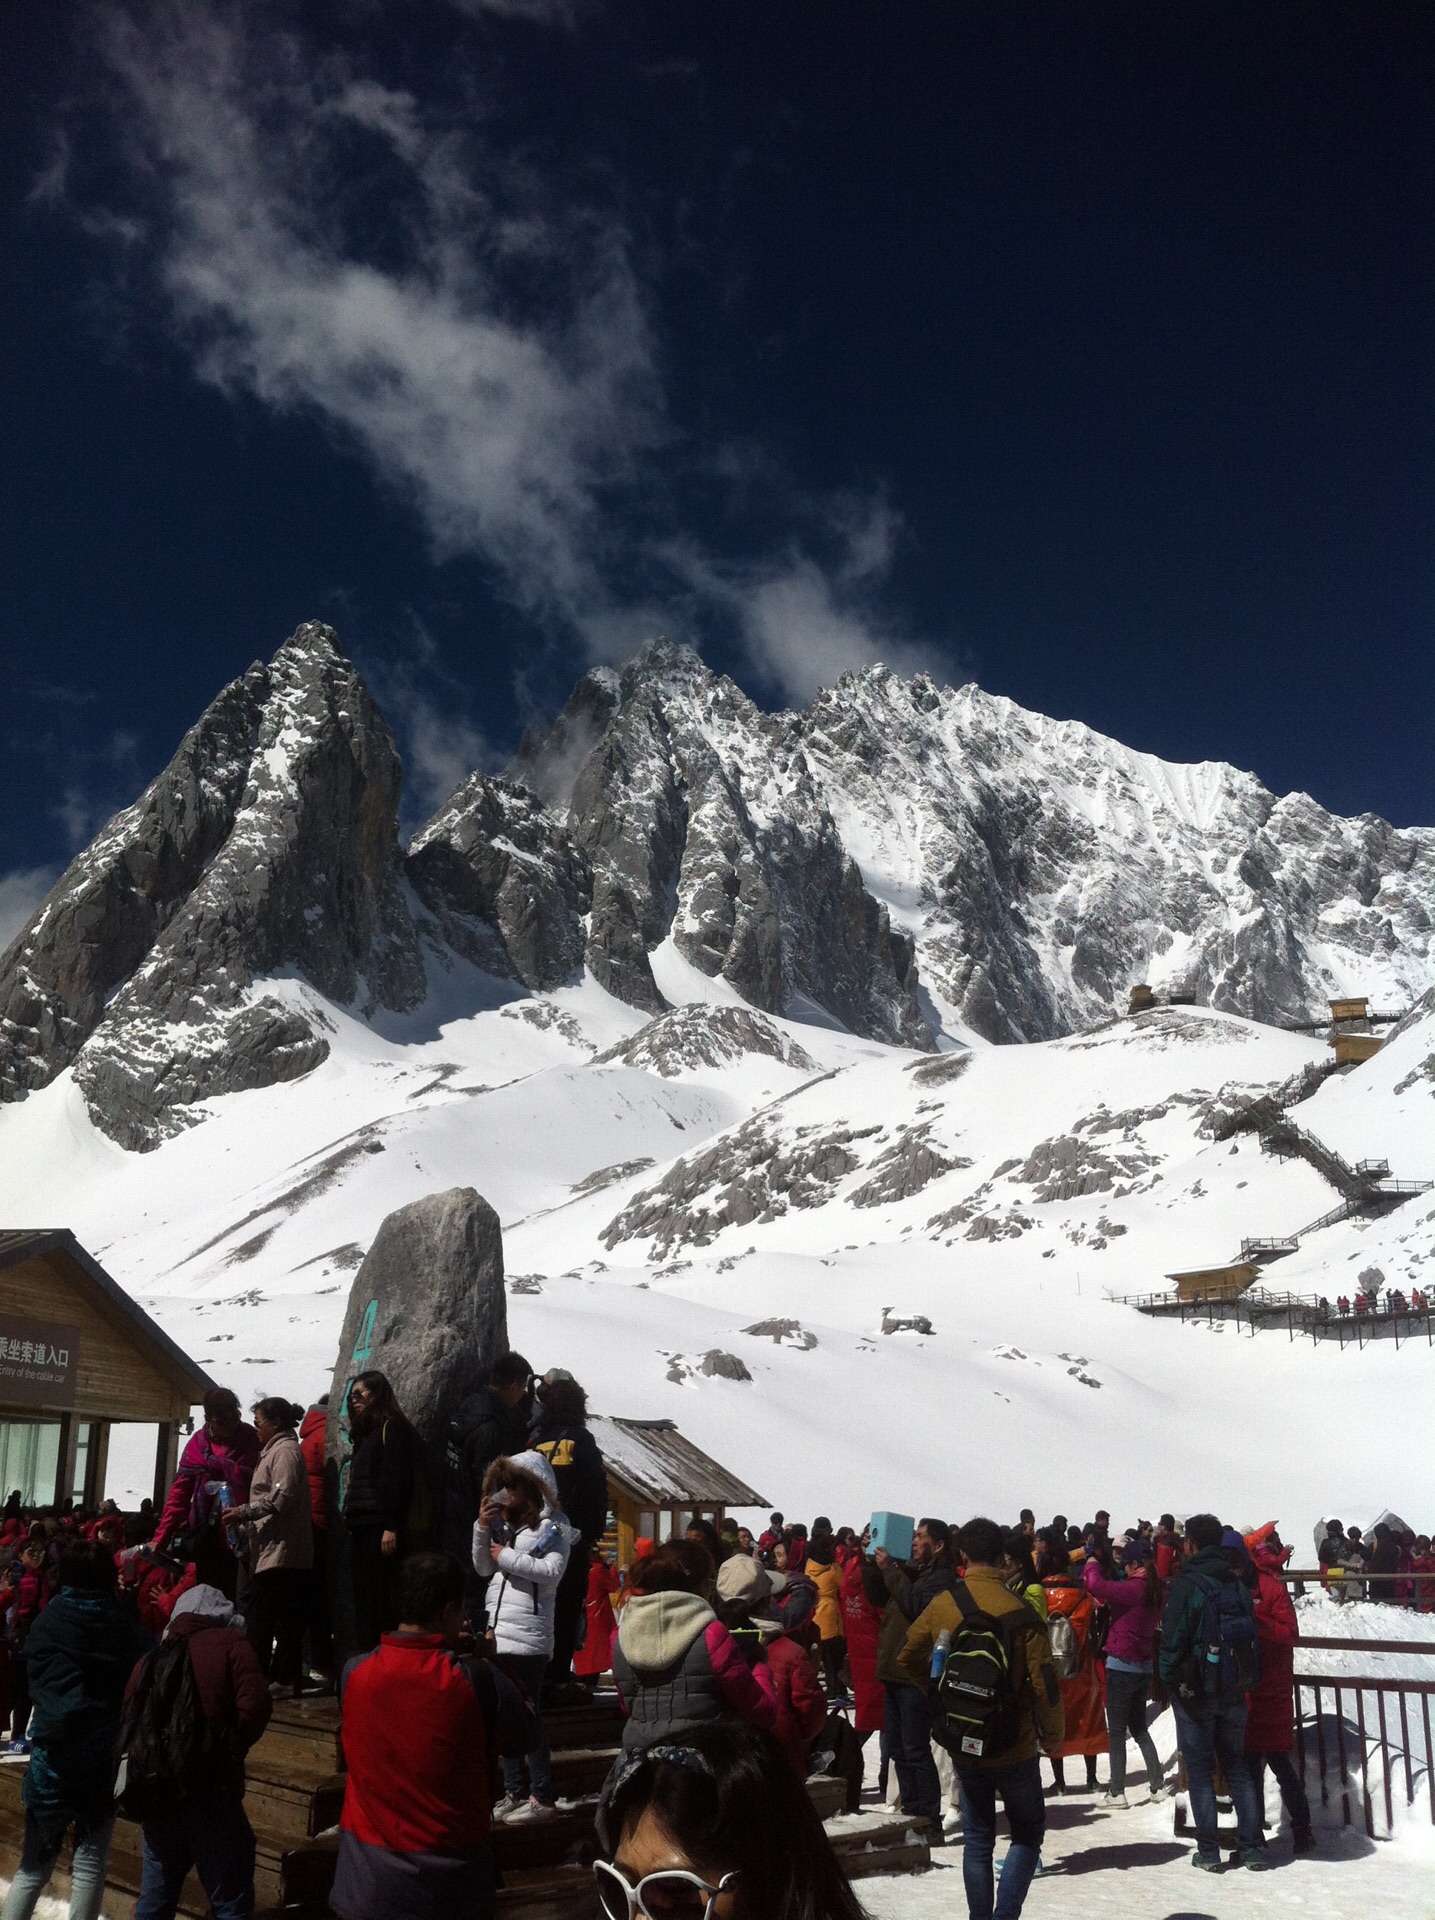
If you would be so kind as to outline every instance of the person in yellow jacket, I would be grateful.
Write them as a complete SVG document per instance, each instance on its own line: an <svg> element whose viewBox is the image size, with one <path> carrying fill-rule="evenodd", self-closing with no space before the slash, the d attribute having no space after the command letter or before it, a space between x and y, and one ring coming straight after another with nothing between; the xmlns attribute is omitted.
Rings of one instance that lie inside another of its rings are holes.
<svg viewBox="0 0 1435 1920"><path fill-rule="evenodd" d="M834 1706L850 1704L850 1697L840 1678L847 1648L841 1602L842 1570L836 1563L834 1539L830 1534L815 1534L808 1543L805 1573L816 1589L817 1599L812 1619L819 1635L823 1676L829 1703Z"/></svg>
<svg viewBox="0 0 1435 1920"><path fill-rule="evenodd" d="M982 1612L993 1618L1018 1613L1030 1620L1030 1630L1013 1635L1013 1678L1017 1685L1018 1715L1016 1732L1001 1751L975 1759L954 1753L963 1819L963 1877L971 1913L993 1913L995 1903L1004 1920L1016 1920L1038 1863L1045 1830L1045 1808L1038 1753L1059 1747L1065 1734L1061 1689L1041 1620L1006 1584L1002 1572L1008 1546L1002 1528L987 1518L976 1518L962 1526L958 1539L965 1566L965 1587ZM911 1625L897 1662L913 1685L929 1686L933 1651L943 1629L955 1640L964 1616L952 1593L940 1593ZM994 1888L993 1860L998 1796L1007 1815L1011 1838L998 1889Z"/></svg>

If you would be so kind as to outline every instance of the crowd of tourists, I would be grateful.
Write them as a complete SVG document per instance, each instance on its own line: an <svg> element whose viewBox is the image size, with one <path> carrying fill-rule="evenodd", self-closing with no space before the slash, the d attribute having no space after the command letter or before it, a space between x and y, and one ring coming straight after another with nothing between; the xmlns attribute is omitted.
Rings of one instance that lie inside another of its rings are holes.
<svg viewBox="0 0 1435 1920"><path fill-rule="evenodd" d="M337 1690L347 1772L331 1909L344 1920L484 1914L492 1909L494 1825L544 1824L560 1813L542 1710L583 1701L606 1674L624 1713L622 1748L598 1804L598 1898L611 1920L858 1920L860 1913L804 1786L810 1774L837 1775L855 1812L876 1759L876 1796L937 1845L961 1840L968 1912L977 1920L1015 1920L1041 1862L1049 1798L1082 1793L1113 1814L1174 1792L1149 1727L1170 1706L1195 1835L1192 1865L1209 1872L1268 1866L1265 1773L1277 1780L1295 1853L1318 1844L1292 1751L1295 1614L1285 1573L1292 1554L1272 1523L1240 1532L1207 1513L1113 1529L1109 1515L1014 1524L884 1516L875 1530L772 1518L764 1530L695 1517L680 1538L634 1541L629 1566L615 1563L605 1471L578 1381L509 1353L453 1416L434 1460L379 1372L355 1377L332 1435L329 1410L266 1397L246 1420L232 1392L211 1391L161 1510L29 1513L13 1494L0 1515L0 1595L10 1759L24 1763L25 1847L0 1920L27 1920L71 1835L70 1914L98 1916L116 1812L140 1823L143 1861L137 1920L170 1920L193 1869L218 1920L252 1920L256 1842L244 1810L244 1758L283 1698ZM1431 1541L1384 1520L1368 1538L1332 1519L1317 1530L1321 1572L1335 1596L1435 1605ZM1217 1768L1236 1810L1235 1849L1223 1854L1217 1828ZM1004 1860L996 1862L998 1808L1010 1829Z"/></svg>

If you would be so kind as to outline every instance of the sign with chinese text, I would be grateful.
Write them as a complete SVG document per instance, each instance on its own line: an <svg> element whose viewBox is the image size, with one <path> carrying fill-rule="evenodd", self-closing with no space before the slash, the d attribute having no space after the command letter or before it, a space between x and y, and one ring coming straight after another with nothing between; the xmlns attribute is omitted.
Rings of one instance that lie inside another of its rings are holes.
<svg viewBox="0 0 1435 1920"><path fill-rule="evenodd" d="M0 1313L0 1407L72 1408L75 1402L78 1368L79 1330L72 1326L34 1321Z"/></svg>

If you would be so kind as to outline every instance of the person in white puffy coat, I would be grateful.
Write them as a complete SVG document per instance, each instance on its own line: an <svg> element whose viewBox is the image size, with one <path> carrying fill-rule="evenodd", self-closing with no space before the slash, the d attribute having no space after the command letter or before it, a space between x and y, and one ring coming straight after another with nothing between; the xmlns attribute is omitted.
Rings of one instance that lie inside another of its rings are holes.
<svg viewBox="0 0 1435 1920"><path fill-rule="evenodd" d="M482 1502L473 1535L472 1564L479 1577L490 1580L486 1598L490 1644L504 1667L537 1706L553 1648L555 1597L573 1545L580 1537L558 1506L554 1472L542 1454L528 1452L494 1461L484 1478ZM508 1823L553 1818L556 1812L549 1747L546 1738L526 1759L530 1785L528 1798L523 1791L524 1760L504 1756L505 1793L494 1818Z"/></svg>

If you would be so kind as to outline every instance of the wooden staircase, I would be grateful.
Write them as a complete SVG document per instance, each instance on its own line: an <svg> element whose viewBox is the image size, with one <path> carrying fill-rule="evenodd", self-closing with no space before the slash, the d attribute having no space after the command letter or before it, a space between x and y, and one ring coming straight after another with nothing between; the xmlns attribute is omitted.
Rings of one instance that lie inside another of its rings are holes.
<svg viewBox="0 0 1435 1920"><path fill-rule="evenodd" d="M323 1920L333 1877L344 1788L337 1702L332 1697L277 1702L269 1726L247 1757L246 1810L256 1835L256 1898L260 1916L286 1915L287 1920ZM506 1920L584 1920L597 1912L590 1866L595 1851L594 1817L599 1790L618 1752L623 1721L615 1693L598 1693L590 1703L544 1711L560 1808L559 1819L541 1824L495 1827L492 1846L503 1883L496 1910ZM908 1839L908 1822L883 1810L844 1815L842 1782L819 1775L808 1782L809 1792L851 1877L923 1870L931 1864L927 1844ZM103 1910L106 1920L133 1920L142 1872L139 1828L122 1819L116 1823ZM0 1874L11 1875L18 1866L23 1838L22 1765L0 1765ZM178 1912L188 1920L205 1920L210 1908L195 1875L189 1876ZM67 1848L51 1882L50 1894L64 1899L69 1892Z"/></svg>

